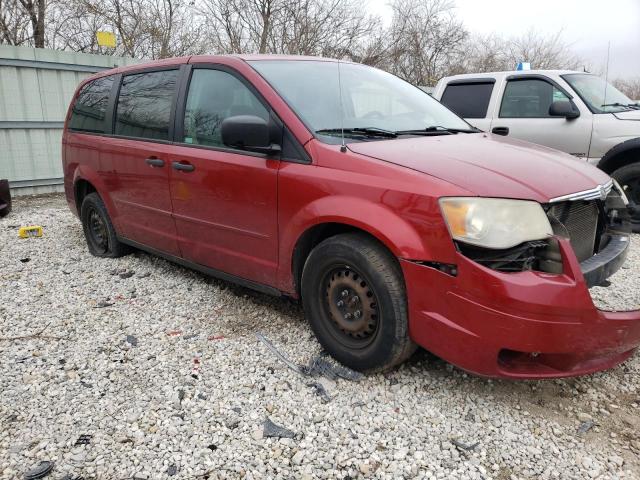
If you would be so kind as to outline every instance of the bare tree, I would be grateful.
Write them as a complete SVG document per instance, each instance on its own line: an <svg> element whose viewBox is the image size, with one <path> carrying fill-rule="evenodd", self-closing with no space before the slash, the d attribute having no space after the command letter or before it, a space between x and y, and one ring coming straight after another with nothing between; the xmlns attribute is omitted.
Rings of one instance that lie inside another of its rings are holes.
<svg viewBox="0 0 640 480"><path fill-rule="evenodd" d="M222 53L274 53L350 57L356 55L361 43L377 29L380 30L379 19L365 14L355 0L203 0L199 8L211 29L214 51Z"/></svg>
<svg viewBox="0 0 640 480"><path fill-rule="evenodd" d="M46 5L45 0L0 0L0 43L7 43L13 45L21 45L28 44L40 48L45 47L45 19Z"/></svg>
<svg viewBox="0 0 640 480"><path fill-rule="evenodd" d="M460 21L456 19L453 10L454 4L449 0L394 0L392 4L393 18L388 36L391 43L389 51L387 68L408 81L418 85L432 85L450 70L451 59L458 55L468 34Z"/></svg>
<svg viewBox="0 0 640 480"><path fill-rule="evenodd" d="M612 82L615 87L626 95L631 99L635 101L640 101L640 77L633 77L635 78L621 79L617 79Z"/></svg>
<svg viewBox="0 0 640 480"><path fill-rule="evenodd" d="M498 71L515 69L518 62L530 62L532 67L536 69L582 69L585 62L571 51L571 45L563 39L563 31L550 35L544 35L534 30L530 30L520 37L506 38L495 35L483 36L476 35L469 37L466 43L465 54L457 68L453 68L453 73Z"/></svg>

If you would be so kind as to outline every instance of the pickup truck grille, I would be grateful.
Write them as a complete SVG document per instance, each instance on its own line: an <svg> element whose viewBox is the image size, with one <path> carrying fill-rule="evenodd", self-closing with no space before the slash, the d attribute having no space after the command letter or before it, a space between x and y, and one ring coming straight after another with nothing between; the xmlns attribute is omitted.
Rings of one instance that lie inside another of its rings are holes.
<svg viewBox="0 0 640 480"><path fill-rule="evenodd" d="M547 213L550 219L551 225L555 234L568 238L580 263L595 254L595 250L599 213L597 201L592 200L590 201L566 201L553 204Z"/></svg>

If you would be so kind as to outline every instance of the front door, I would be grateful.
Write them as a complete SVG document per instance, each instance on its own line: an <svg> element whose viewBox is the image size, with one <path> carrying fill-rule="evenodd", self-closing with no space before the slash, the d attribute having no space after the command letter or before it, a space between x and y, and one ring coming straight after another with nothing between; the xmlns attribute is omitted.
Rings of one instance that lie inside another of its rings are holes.
<svg viewBox="0 0 640 480"><path fill-rule="evenodd" d="M565 101L569 100L566 94L552 83L541 78L532 78L521 77L506 82L499 108L498 116L493 119L491 126L492 133L508 133L508 136L554 148L576 156L586 159L588 155L592 128L590 116L585 115L572 119L567 119L563 117L553 117L549 115L549 106L555 101Z"/></svg>
<svg viewBox="0 0 640 480"><path fill-rule="evenodd" d="M177 88L179 69L130 74L123 77L115 107L114 136L106 139L100 156L104 169L109 172L109 184L110 194L118 213L118 223L119 233L126 238L168 254L179 256L179 251L175 224L172 214L169 180L170 120Z"/></svg>
<svg viewBox="0 0 640 480"><path fill-rule="evenodd" d="M225 69L194 67L184 101L184 114L178 114L174 149L171 156L170 183L174 214L182 256L187 260L249 280L265 284L275 284L277 265L277 184L279 161L266 155L231 149L223 145L220 133L221 122L231 115L254 115L268 120L271 113L239 77Z"/></svg>

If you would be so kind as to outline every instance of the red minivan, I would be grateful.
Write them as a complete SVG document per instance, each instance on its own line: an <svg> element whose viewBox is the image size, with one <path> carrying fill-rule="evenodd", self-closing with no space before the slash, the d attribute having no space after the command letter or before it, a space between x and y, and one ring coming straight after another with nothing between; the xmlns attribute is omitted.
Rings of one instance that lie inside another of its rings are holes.
<svg viewBox="0 0 640 480"><path fill-rule="evenodd" d="M270 56L200 56L173 59L101 72L82 82L71 104L62 137L66 198L81 220L91 254L115 258L136 247L205 273L268 293L301 298L307 318L323 347L339 361L362 372L388 368L408 358L419 345L463 369L480 375L513 378L559 377L583 374L611 367L627 359L640 343L640 312L606 312L595 308L588 288L603 284L624 262L630 242L629 216L624 193L605 173L563 153L478 131L421 90L388 73L362 65L319 58Z"/></svg>

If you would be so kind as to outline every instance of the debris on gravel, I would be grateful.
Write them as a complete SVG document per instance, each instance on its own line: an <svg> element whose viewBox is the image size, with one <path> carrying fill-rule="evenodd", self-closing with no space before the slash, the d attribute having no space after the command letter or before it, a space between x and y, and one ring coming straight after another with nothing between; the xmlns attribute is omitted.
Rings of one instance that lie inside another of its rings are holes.
<svg viewBox="0 0 640 480"><path fill-rule="evenodd" d="M43 197L15 198L13 214L0 221L0 479L19 479L43 461L53 462L47 479L92 479L360 478L491 479L639 479L640 471L640 354L611 370L581 378L523 382L492 380L472 376L422 351L394 371L360 376L359 381L336 373L334 361L323 355L296 302L269 297L225 283L137 251L120 259L95 258L88 253L79 221L71 214L61 194ZM612 278L612 287L594 289L594 297L603 307L620 309L639 305L640 236L634 235L627 265ZM42 238L20 239L12 225L42 224L46 233ZM259 333L294 366L290 368L255 335ZM267 421L288 434L271 436Z"/></svg>

